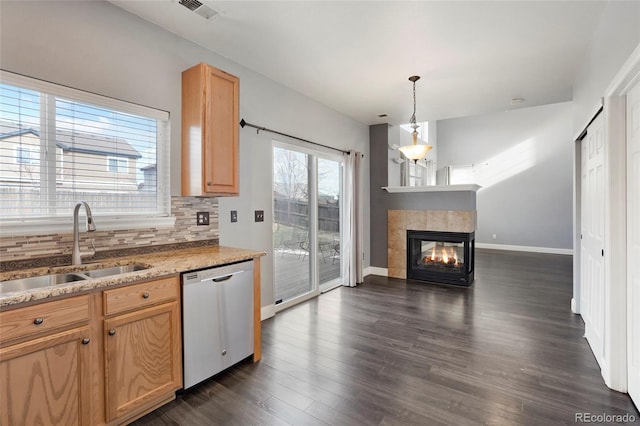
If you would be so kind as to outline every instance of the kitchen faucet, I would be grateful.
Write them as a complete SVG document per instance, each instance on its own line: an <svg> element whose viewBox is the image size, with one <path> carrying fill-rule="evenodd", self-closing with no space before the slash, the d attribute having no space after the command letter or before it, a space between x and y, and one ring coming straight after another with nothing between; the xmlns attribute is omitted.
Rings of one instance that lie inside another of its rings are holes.
<svg viewBox="0 0 640 426"><path fill-rule="evenodd" d="M93 220L91 211L89 205L83 201L75 205L73 216L73 232L72 265L80 265L82 262L82 255L95 255L95 246L92 239L91 244L94 249L90 252L86 252L84 253L80 252L79 241L78 216L80 207L84 206L86 212L87 228L87 232L94 232L96 228Z"/></svg>

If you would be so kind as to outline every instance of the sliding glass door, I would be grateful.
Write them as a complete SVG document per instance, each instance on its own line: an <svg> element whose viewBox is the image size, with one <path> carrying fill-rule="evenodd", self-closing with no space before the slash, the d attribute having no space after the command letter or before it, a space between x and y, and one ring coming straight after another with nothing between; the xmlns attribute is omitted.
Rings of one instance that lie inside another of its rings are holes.
<svg viewBox="0 0 640 426"><path fill-rule="evenodd" d="M274 277L276 304L281 304L283 308L319 294L323 290L342 284L342 264L340 255L342 246L341 229L342 218L343 166L342 157L280 143L274 143L273 152L273 210Z"/></svg>
<svg viewBox="0 0 640 426"><path fill-rule="evenodd" d="M342 208L343 164L342 159L317 158L317 200L318 234L317 241L319 281L320 290L323 291L342 284L342 264L340 255L342 242L341 234L342 226Z"/></svg>

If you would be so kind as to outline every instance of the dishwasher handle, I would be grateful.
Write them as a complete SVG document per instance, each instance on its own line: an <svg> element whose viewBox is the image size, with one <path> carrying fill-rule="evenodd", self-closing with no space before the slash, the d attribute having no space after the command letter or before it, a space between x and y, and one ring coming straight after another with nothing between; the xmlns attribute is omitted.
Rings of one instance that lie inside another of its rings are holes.
<svg viewBox="0 0 640 426"><path fill-rule="evenodd" d="M233 275L234 274L230 274L222 277L214 278L213 277L212 281L217 283L220 282L226 281L230 279Z"/></svg>
<svg viewBox="0 0 640 426"><path fill-rule="evenodd" d="M201 282L212 281L218 283L216 282L221 282L226 281L233 277L235 275L246 272L243 270L239 271L237 271L232 273L219 276L205 278L201 280Z"/></svg>

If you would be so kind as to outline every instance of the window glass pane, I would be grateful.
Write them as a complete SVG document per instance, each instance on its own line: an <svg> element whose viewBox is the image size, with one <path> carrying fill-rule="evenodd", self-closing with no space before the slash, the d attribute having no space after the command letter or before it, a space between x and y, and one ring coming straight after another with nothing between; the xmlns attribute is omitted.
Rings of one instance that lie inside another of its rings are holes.
<svg viewBox="0 0 640 426"><path fill-rule="evenodd" d="M273 227L274 249L277 254L274 258L275 290L276 301L286 301L300 296L312 290L314 284L311 278L310 233L309 186L309 155L290 149L273 147L273 175L274 221Z"/></svg>
<svg viewBox="0 0 640 426"><path fill-rule="evenodd" d="M474 166L450 166L450 184L471 184L475 183L474 174Z"/></svg>
<svg viewBox="0 0 640 426"><path fill-rule="evenodd" d="M342 260L340 256L341 250L341 219L342 177L342 166L340 162L318 157L317 165L318 214L318 229L317 244L319 283L321 285L331 282L341 277L342 273Z"/></svg>
<svg viewBox="0 0 640 426"><path fill-rule="evenodd" d="M0 83L0 216L5 217L42 215L40 203L40 138L38 129L40 124L40 94L35 91Z"/></svg>
<svg viewBox="0 0 640 426"><path fill-rule="evenodd" d="M13 84L1 83L0 88L0 218L43 218L69 215L77 202L84 201L89 203L94 214L114 215L129 214L159 215L167 214L167 203L160 198L159 182L166 181L167 176L157 179L159 144L169 142L160 135L165 122L139 114L124 112L112 106L128 103L105 98L106 107ZM54 86L56 94L69 89ZM158 111L149 109L150 115L158 117ZM33 87L43 87L44 83L36 81ZM143 107L136 106L135 111L143 111ZM103 99L92 94L92 99ZM28 87L31 79L25 79Z"/></svg>

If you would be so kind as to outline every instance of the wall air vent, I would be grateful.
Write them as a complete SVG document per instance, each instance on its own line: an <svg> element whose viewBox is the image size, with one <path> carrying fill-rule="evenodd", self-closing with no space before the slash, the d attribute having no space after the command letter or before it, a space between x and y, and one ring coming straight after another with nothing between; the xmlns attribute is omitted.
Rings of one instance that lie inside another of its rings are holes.
<svg viewBox="0 0 640 426"><path fill-rule="evenodd" d="M179 0L178 3L182 5L188 9L205 18L206 19L212 19L218 14L215 10L208 6L197 0Z"/></svg>

